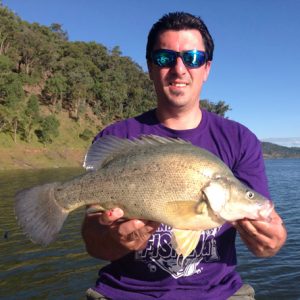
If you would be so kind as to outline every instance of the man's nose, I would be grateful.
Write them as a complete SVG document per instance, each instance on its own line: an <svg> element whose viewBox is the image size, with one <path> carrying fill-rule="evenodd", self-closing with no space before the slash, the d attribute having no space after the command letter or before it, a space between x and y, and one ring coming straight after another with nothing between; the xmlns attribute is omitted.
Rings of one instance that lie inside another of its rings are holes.
<svg viewBox="0 0 300 300"><path fill-rule="evenodd" d="M176 63L172 69L174 69L175 72L179 74L183 74L187 72L187 69L184 63L182 58L181 57L177 57L176 62Z"/></svg>

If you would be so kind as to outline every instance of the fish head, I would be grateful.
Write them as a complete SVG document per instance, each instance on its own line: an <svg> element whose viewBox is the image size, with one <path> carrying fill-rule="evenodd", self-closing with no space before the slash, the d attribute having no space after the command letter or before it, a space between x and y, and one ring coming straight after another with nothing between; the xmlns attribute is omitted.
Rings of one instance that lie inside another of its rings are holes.
<svg viewBox="0 0 300 300"><path fill-rule="evenodd" d="M245 185L235 178L231 178L220 176L215 176L203 190L205 194L210 207L215 214L226 221L233 221L245 218L252 219L267 219L271 212L274 206L271 201Z"/></svg>
<svg viewBox="0 0 300 300"><path fill-rule="evenodd" d="M224 208L223 214L227 216L228 220L233 221L244 218L252 219L261 220L267 219L274 207L274 203L259 193L248 187L236 179L230 181L230 192L231 196L229 200Z"/></svg>

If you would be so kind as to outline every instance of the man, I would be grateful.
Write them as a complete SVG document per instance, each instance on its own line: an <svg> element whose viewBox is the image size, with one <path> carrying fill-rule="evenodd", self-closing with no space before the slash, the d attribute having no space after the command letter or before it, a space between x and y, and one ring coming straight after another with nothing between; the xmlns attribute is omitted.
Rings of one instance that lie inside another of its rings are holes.
<svg viewBox="0 0 300 300"><path fill-rule="evenodd" d="M112 262L100 270L96 287L88 292L90 299L187 299L228 299L235 293L234 299L243 299L245 287L235 269L236 262L235 243L236 229L250 250L257 256L266 257L274 255L284 244L286 237L286 231L279 215L273 210L269 221L241 220L232 224L227 223L217 228L205 231L195 251L182 262L170 245L170 230L167 226L149 221L122 219L123 213L121 209L116 208L102 214L88 214L83 225L82 232L88 253L92 256ZM213 56L213 41L202 19L186 13L171 13L162 17L152 28L148 36L147 51L146 55L150 77L153 81L157 96L157 108L134 118L119 122L104 129L96 138L109 134L124 138L132 138L147 134L181 138L210 151L221 158L241 181L267 197L269 196L260 143L252 132L242 125L208 112L198 107L202 85L208 77Z"/></svg>

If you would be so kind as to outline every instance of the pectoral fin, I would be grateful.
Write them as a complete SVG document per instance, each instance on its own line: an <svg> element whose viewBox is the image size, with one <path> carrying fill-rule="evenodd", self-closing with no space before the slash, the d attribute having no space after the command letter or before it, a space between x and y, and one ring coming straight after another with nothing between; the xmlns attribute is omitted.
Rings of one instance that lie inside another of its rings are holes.
<svg viewBox="0 0 300 300"><path fill-rule="evenodd" d="M185 258L195 249L199 241L201 233L201 231L183 230L176 229L172 229L172 233L171 242L172 246L176 251L179 256L182 255L184 259Z"/></svg>
<svg viewBox="0 0 300 300"><path fill-rule="evenodd" d="M207 203L205 201L201 201L196 207L196 213L199 214L203 214L207 213Z"/></svg>

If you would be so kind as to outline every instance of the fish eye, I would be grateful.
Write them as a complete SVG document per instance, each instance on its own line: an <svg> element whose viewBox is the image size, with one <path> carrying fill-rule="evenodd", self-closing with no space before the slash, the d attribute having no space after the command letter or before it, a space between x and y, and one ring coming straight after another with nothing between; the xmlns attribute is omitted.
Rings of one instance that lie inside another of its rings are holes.
<svg viewBox="0 0 300 300"><path fill-rule="evenodd" d="M247 190L246 195L249 199L253 199L255 195L252 191L248 191Z"/></svg>

